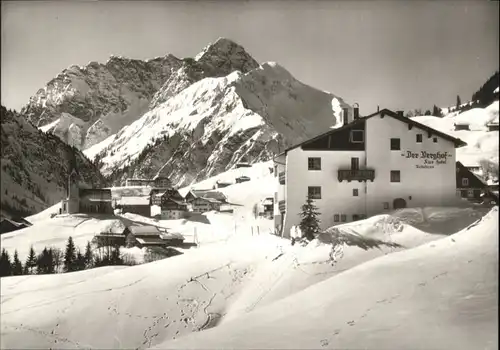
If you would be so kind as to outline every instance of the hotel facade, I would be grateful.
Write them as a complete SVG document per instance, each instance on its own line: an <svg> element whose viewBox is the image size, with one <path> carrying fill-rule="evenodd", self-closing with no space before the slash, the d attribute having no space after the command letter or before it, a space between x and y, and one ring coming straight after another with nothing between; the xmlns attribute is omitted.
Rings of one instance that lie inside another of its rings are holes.
<svg viewBox="0 0 500 350"><path fill-rule="evenodd" d="M335 225L354 221L400 208L410 207L451 205L456 202L455 161L455 148L465 146L465 142L404 117L401 113L384 109L365 117L359 117L359 108L354 108L351 116L348 109L343 110L344 125L287 149L274 159L274 172L277 184L277 190L274 197L274 218L276 230L284 237L290 237L291 227L299 225L301 208L308 196L312 197L320 213L320 228L325 229Z"/></svg>

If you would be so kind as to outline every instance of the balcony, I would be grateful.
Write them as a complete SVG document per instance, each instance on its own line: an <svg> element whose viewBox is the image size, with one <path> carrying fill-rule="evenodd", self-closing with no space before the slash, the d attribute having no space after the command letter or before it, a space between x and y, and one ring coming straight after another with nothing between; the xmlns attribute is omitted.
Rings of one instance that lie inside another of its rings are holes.
<svg viewBox="0 0 500 350"><path fill-rule="evenodd" d="M369 180L373 182L375 177L375 170L371 169L361 169L357 170L347 169L340 169L342 170L338 170L338 178L339 182L346 180L349 182L354 181L358 181L360 182Z"/></svg>
<svg viewBox="0 0 500 350"><path fill-rule="evenodd" d="M285 172L280 172L279 175L279 183L280 185L284 185L285 183Z"/></svg>
<svg viewBox="0 0 500 350"><path fill-rule="evenodd" d="M286 210L286 204L285 200L282 200L278 202L278 207L280 212L285 212Z"/></svg>

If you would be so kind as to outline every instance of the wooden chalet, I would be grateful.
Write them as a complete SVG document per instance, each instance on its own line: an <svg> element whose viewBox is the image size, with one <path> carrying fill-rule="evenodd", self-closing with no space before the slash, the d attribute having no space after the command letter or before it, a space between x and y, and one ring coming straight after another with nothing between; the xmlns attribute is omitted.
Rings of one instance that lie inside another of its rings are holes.
<svg viewBox="0 0 500 350"><path fill-rule="evenodd" d="M138 247L140 248L152 246L166 246L167 242L161 238L161 233L159 229L155 226L148 226L129 226L124 230L123 234L126 238L126 243L127 247Z"/></svg>

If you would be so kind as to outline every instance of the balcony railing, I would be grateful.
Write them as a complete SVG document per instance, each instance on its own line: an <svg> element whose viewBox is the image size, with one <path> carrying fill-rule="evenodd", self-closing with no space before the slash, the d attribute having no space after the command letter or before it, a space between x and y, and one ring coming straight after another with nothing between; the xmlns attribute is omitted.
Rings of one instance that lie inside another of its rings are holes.
<svg viewBox="0 0 500 350"><path fill-rule="evenodd" d="M286 204L285 200L282 200L278 202L279 211L281 212L285 212L286 210Z"/></svg>
<svg viewBox="0 0 500 350"><path fill-rule="evenodd" d="M338 170L338 179L341 183L343 180L347 180L348 182L353 181L365 181L369 180L373 182L375 177L375 170L371 169L361 169L357 170L347 169L340 169L342 170Z"/></svg>
<svg viewBox="0 0 500 350"><path fill-rule="evenodd" d="M279 183L282 185L286 184L285 183L285 172L280 172L279 175Z"/></svg>

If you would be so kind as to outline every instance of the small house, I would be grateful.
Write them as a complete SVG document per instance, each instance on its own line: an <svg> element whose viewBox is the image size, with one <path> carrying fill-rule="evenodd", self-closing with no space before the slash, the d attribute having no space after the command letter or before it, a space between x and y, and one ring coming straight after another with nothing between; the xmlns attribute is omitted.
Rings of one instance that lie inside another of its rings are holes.
<svg viewBox="0 0 500 350"><path fill-rule="evenodd" d="M200 197L196 198L190 202L192 209L193 212L198 213L202 213L210 211L220 211L221 205L222 203L217 200L212 198L203 197Z"/></svg>
<svg viewBox="0 0 500 350"><path fill-rule="evenodd" d="M456 182L457 196L468 200L477 202L481 201L481 197L487 188L487 184L481 179L464 166L461 162L456 162Z"/></svg>
<svg viewBox="0 0 500 350"><path fill-rule="evenodd" d="M79 192L80 204L79 203L80 208L79 212L82 213L110 214L113 214L112 199L111 190L109 189L93 188L89 189L85 189L81 188Z"/></svg>
<svg viewBox="0 0 500 350"><path fill-rule="evenodd" d="M247 162L239 162L237 163L236 164L236 168L248 168L252 166L252 165Z"/></svg>
<svg viewBox="0 0 500 350"><path fill-rule="evenodd" d="M249 181L251 180L250 177L246 176L241 176L237 178L236 179L236 183L240 183Z"/></svg>
<svg viewBox="0 0 500 350"><path fill-rule="evenodd" d="M470 127L468 123L462 122L458 122L454 124L455 130L455 131L466 130L470 130Z"/></svg>
<svg viewBox="0 0 500 350"><path fill-rule="evenodd" d="M119 200L119 204L116 206L122 210L122 213L131 213L140 215L146 217L150 217L151 213L150 198L147 196L135 196L131 197L123 197Z"/></svg>
<svg viewBox="0 0 500 350"><path fill-rule="evenodd" d="M126 243L127 247L138 247L140 248L152 246L165 246L167 242L161 238L161 233L159 229L155 226L146 225L144 226L129 226L124 230L123 234L126 238Z"/></svg>
<svg viewBox="0 0 500 350"><path fill-rule="evenodd" d="M499 123L497 120L496 122L492 122L488 124L487 125L488 131L499 131Z"/></svg>
<svg viewBox="0 0 500 350"><path fill-rule="evenodd" d="M169 199L173 199L177 201L183 202L184 201L184 197L178 192L178 190L171 188L172 189L163 190L161 191L157 189L152 190L150 196L150 201L151 205L164 206Z"/></svg>
<svg viewBox="0 0 500 350"><path fill-rule="evenodd" d="M23 222L18 222L11 219L3 218L0 222L0 234L6 233L22 229L31 226L31 224L27 224Z"/></svg>
<svg viewBox="0 0 500 350"><path fill-rule="evenodd" d="M224 188L229 186L233 184L232 183L226 182L216 181L216 183L214 187L215 188Z"/></svg>
<svg viewBox="0 0 500 350"><path fill-rule="evenodd" d="M168 198L161 202L161 219L168 220L177 220L185 217L186 213L188 210L187 204L185 203L183 199L179 200L172 197L168 197Z"/></svg>

